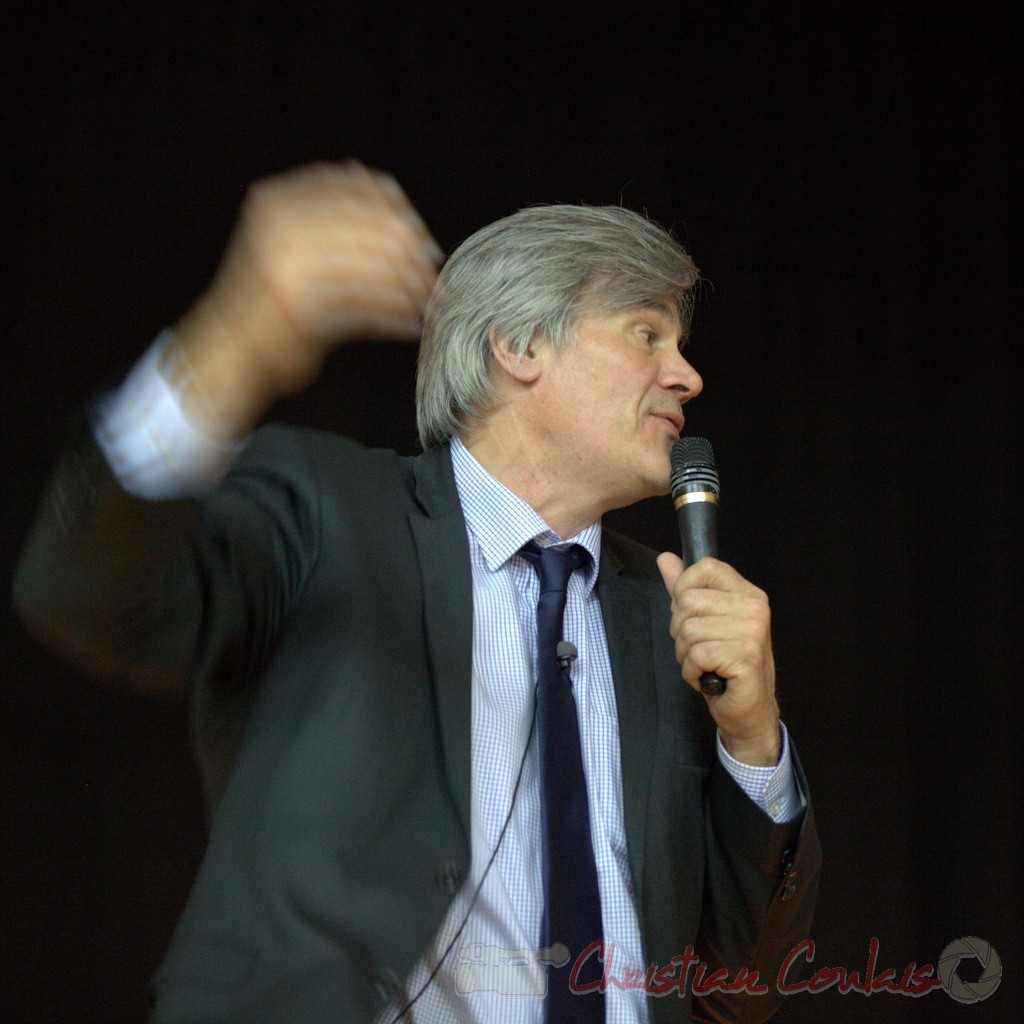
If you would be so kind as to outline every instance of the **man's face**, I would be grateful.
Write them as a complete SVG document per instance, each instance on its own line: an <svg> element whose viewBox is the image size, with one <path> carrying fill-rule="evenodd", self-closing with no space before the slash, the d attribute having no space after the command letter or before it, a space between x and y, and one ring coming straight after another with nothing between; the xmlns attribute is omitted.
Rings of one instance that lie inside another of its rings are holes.
<svg viewBox="0 0 1024 1024"><path fill-rule="evenodd" d="M595 500L605 511L669 491L671 448L683 429L681 406L702 390L701 377L679 352L680 326L674 310L666 304L583 316L577 324L578 341L560 352L546 350L542 375L543 395L541 417L548 439L589 499Z"/></svg>

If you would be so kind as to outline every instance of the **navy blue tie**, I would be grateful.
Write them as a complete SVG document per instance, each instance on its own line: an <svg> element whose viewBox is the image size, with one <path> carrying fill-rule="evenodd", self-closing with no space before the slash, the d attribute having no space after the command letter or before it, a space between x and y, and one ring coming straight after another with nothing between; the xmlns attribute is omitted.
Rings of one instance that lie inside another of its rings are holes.
<svg viewBox="0 0 1024 1024"><path fill-rule="evenodd" d="M541 548L531 540L519 553L532 564L540 579L537 619L538 649L536 715L540 753L545 905L539 945L546 949L560 943L569 949L569 963L559 969L549 965L545 1006L547 1024L597 1024L604 1021L604 997L598 988L579 995L579 988L600 981L604 967L596 952L590 955L570 987L571 972L578 957L603 938L600 897L590 826L589 806L582 757L576 705L569 676L560 665L557 652L562 633L568 581L573 571L585 565L590 556L579 544L567 549Z"/></svg>

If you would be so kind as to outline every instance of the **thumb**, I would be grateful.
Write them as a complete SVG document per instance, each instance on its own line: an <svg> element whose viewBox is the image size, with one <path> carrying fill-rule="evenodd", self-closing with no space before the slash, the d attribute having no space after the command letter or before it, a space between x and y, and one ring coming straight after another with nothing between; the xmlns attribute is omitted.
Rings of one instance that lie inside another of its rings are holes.
<svg viewBox="0 0 1024 1024"><path fill-rule="evenodd" d="M679 556L671 552L663 552L657 558L657 564L670 597L672 596L675 584L684 570L684 564Z"/></svg>

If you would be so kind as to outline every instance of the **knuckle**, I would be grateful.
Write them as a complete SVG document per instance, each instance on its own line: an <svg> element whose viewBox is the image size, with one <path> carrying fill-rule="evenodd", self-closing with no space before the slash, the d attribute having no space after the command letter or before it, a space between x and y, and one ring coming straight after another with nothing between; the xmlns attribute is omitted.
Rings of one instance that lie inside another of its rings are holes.
<svg viewBox="0 0 1024 1024"><path fill-rule="evenodd" d="M697 623L692 619L683 619L680 624L679 629L679 634L680 638L686 640L688 644L693 642L697 629Z"/></svg>
<svg viewBox="0 0 1024 1024"><path fill-rule="evenodd" d="M742 645L741 651L743 659L751 664L756 664L760 662L762 658L763 646L754 638L746 638Z"/></svg>
<svg viewBox="0 0 1024 1024"><path fill-rule="evenodd" d="M710 556L704 556L695 563L693 567L703 575L713 572L720 564L718 560Z"/></svg>

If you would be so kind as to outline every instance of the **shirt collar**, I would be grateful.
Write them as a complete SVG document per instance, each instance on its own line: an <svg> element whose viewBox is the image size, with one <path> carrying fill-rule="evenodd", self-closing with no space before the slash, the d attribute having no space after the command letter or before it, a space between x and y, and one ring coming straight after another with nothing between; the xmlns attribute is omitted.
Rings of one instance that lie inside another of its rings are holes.
<svg viewBox="0 0 1024 1024"><path fill-rule="evenodd" d="M591 564L586 570L588 593L596 581L596 568L599 564L601 545L601 520L587 526L574 537L565 539L558 537L532 507L491 475L467 449L458 436L451 440L451 457L457 489L467 524L477 541L488 569L493 572L501 568L524 544L533 539L542 547L573 543L583 546L591 556Z"/></svg>

